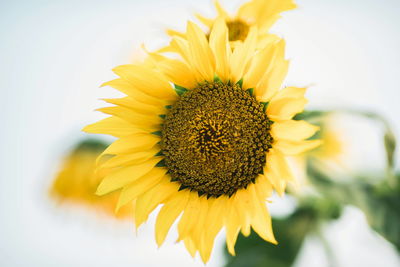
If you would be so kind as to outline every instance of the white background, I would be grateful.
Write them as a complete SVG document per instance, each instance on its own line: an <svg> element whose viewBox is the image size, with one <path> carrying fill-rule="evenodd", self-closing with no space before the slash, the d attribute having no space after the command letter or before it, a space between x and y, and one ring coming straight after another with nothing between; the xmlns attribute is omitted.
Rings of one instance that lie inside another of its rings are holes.
<svg viewBox="0 0 400 267"><path fill-rule="evenodd" d="M174 232L163 247L158 250L153 237L154 218L135 234L131 222L121 223L100 219L82 210L60 210L47 199L46 190L62 154L76 141L86 135L79 131L85 125L103 116L92 111L103 104L96 99L114 94L109 88L97 88L101 83L114 77L111 70L114 66L131 62L138 53L138 48L143 41L150 49L166 43L163 28L170 26L182 29L193 11L200 11L210 15L214 14L210 1L158 0L116 0L58 1L52 0L8 1L0 0L0 87L1 93L0 120L0 266L204 266L198 258L193 260L180 244L174 244ZM363 108L376 111L386 116L399 132L400 120L399 92L400 62L400 0L298 0L299 9L285 13L284 17L272 30L287 39L287 53L292 62L286 84L301 85L315 84L308 93L311 107L342 107ZM350 207L340 221L329 226L326 231L340 266L399 266L399 259L393 247L368 230L363 215ZM327 266L320 244L311 239L306 244L296 266ZM369 165L380 162L373 155L381 153L377 146L369 146L368 142L362 147L359 161ZM220 237L208 266L219 266L223 264L222 249L223 238ZM290 200L276 199L271 208L275 213L290 208ZM355 131L352 138L363 138L369 134L364 131ZM221 1L232 10L239 1Z"/></svg>

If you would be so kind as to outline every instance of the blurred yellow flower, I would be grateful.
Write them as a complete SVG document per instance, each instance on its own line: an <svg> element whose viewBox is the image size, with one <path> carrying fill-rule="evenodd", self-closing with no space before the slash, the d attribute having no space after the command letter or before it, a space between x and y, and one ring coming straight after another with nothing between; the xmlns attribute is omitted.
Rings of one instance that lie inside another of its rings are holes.
<svg viewBox="0 0 400 267"><path fill-rule="evenodd" d="M272 40L279 39L276 35L268 34L269 28L281 17L280 13L296 8L296 5L293 0L252 0L243 4L238 10L235 15L230 15L221 5L218 0L214 0L214 4L217 11L217 18L207 18L200 14L196 14L196 16L208 29L209 33L217 19L218 18L222 18L226 23L228 27L229 37L232 47L244 41L249 33L252 26L256 26L259 30L258 40L260 47L261 47ZM180 36L184 38L185 34L174 30L168 29L167 32L170 36Z"/></svg>
<svg viewBox="0 0 400 267"><path fill-rule="evenodd" d="M102 176L95 172L96 159L107 146L106 143L96 140L89 139L78 144L69 155L67 155L63 162L60 170L56 176L50 188L50 194L52 198L60 202L73 204L84 205L91 209L99 211L116 218L121 219L130 217L133 213L132 206L127 205L116 213L115 208L118 198L118 193L113 193L106 196L97 196L95 193Z"/></svg>
<svg viewBox="0 0 400 267"><path fill-rule="evenodd" d="M100 166L100 170L108 172L97 189L99 196L121 189L118 208L134 201L136 227L140 226L158 205L163 204L156 221L156 240L159 246L163 243L172 224L179 218L178 229L179 237L193 257L198 250L202 259L206 263L210 256L216 235L225 227L229 252L234 255L234 247L239 231L248 236L251 227L265 240L276 243L272 230L270 216L266 206L266 200L275 188L282 195L288 182L294 179L286 161L286 155L295 155L314 148L321 143L317 140L304 140L315 134L318 128L304 121L291 120L295 114L302 112L307 101L304 97L306 88L288 87L280 89L288 68L288 62L284 57L285 44L282 40L270 43L262 49L257 50L258 27L251 27L243 45L231 50L227 25L223 19L217 19L208 39L198 25L188 22L185 39L175 35L170 43L179 57L170 58L155 52L149 56L154 65L137 64L119 66L113 70L120 78L104 83L126 94L125 98L105 100L115 106L98 109L112 116L84 128L85 132L109 134L119 138L102 153L115 155Z"/></svg>
<svg viewBox="0 0 400 267"><path fill-rule="evenodd" d="M319 161L317 163L327 170L333 172L337 172L340 170L347 170L347 165L345 164L347 153L350 146L346 142L334 115L328 113L308 119L308 121L321 127L320 130L310 139L317 139L321 140L321 145L296 157L293 157L291 163L293 168L296 169L296 174L298 175L298 179L294 185L290 188L296 193L306 193L310 190L312 191L307 173L307 160Z"/></svg>
<svg viewBox="0 0 400 267"><path fill-rule="evenodd" d="M345 152L345 146L343 137L341 132L337 128L333 118L328 115L323 118L319 124L321 128L318 138L320 138L323 142L323 144L317 148L309 152L311 156L313 156L321 160L328 161L332 161L339 164L341 163L341 158Z"/></svg>

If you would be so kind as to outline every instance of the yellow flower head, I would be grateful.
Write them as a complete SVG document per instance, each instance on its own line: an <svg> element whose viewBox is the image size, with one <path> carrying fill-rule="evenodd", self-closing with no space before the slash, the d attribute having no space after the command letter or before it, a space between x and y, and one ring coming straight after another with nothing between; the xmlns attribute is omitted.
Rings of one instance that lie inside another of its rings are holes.
<svg viewBox="0 0 400 267"><path fill-rule="evenodd" d="M92 209L101 211L106 214L119 219L127 218L133 214L132 207L128 205L126 206L117 213L114 212L116 204L118 200L118 194L114 193L106 196L97 196L95 193L102 177L95 172L96 159L107 146L105 143L95 140L85 140L77 145L73 151L65 158L61 168L57 175L50 188L50 195L58 201L72 203L80 205L84 205Z"/></svg>
<svg viewBox="0 0 400 267"><path fill-rule="evenodd" d="M196 17L204 24L208 27L210 32L217 19L221 18L226 22L228 29L229 41L234 45L245 40L252 26L256 26L259 30L259 42L264 43L272 39L277 39L277 37L271 34L267 34L272 25L281 17L280 13L296 8L296 5L293 0L252 0L244 4L240 7L235 15L230 15L221 5L218 0L214 0L214 4L217 11L217 18L207 18L200 14L196 14ZM172 36L176 35L184 37L184 34L173 30L167 30L167 33Z"/></svg>
<svg viewBox="0 0 400 267"><path fill-rule="evenodd" d="M334 117L331 115L327 115L322 118L320 124L320 128L319 137L323 142L323 144L314 150L310 151L310 155L324 161L332 161L336 163L341 164L341 159L345 153L345 148L347 146L343 137L343 134L339 131L337 123L334 121Z"/></svg>
<svg viewBox="0 0 400 267"><path fill-rule="evenodd" d="M294 155L318 146L319 140L304 140L315 134L318 128L304 121L292 121L293 115L303 111L306 102L304 88L291 87L281 88L289 64L284 57L284 41L272 42L260 50L256 49L258 32L257 27L251 27L246 40L232 50L229 43L227 26L223 19L218 19L208 38L198 26L189 21L185 37L174 36L170 45L175 48L177 56L173 58L154 53L149 56L153 64L119 66L113 70L120 78L104 83L126 94L124 98L106 100L116 106L99 109L112 116L84 128L87 132L109 134L119 138L102 153L115 155L99 167L109 171L98 188L97 193L101 195L121 189L118 208L134 201L136 226L141 225L158 205L162 204L156 223L156 241L161 246L173 222L182 214L178 223L179 240L182 240L193 256L198 250L204 262L208 261L216 235L225 227L229 252L234 254L234 246L239 230L248 236L251 227L265 240L276 243L271 226L271 220L265 203L274 188L278 193L283 194L287 182L293 179L286 160L286 155Z"/></svg>

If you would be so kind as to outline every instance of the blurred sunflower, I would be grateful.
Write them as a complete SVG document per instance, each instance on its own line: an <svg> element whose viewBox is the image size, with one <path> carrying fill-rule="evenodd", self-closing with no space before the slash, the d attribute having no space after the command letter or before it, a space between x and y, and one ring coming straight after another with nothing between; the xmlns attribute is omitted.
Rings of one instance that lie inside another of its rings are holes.
<svg viewBox="0 0 400 267"><path fill-rule="evenodd" d="M316 139L321 140L321 145L300 155L296 156L291 159L292 167L296 168L297 181L291 189L292 193L301 194L310 192L314 192L307 173L307 165L309 161L315 161L326 170L332 173L345 172L349 172L349 167L345 162L350 160L349 155L349 149L351 149L351 145L347 142L336 115L329 113L324 113L308 111L296 116L295 119L304 119L309 122L320 127L320 130L308 140Z"/></svg>
<svg viewBox="0 0 400 267"><path fill-rule="evenodd" d="M106 214L119 219L127 218L133 215L132 205L127 205L116 213L114 212L118 199L118 193L110 194L106 196L97 196L95 193L102 177L95 173L96 159L108 145L108 144L98 140L89 139L79 143L65 159L49 190L50 196L57 201L65 203L72 203L80 205L85 205L91 209L100 211Z"/></svg>
<svg viewBox="0 0 400 267"><path fill-rule="evenodd" d="M320 131L316 137L322 140L324 144L311 151L310 150L310 155L320 160L325 161L330 161L336 164L340 165L344 164L342 158L346 152L345 147L349 147L349 144L346 144L343 134L340 130L340 128L333 115L324 115L317 121L314 123L320 126Z"/></svg>
<svg viewBox="0 0 400 267"><path fill-rule="evenodd" d="M279 38L272 34L267 34L272 25L281 17L280 13L290 10L295 9L296 5L293 0L252 0L244 4L240 7L235 15L230 15L221 5L218 0L214 0L214 4L217 12L217 18L213 18L207 18L200 14L196 14L196 16L208 29L209 33L218 17L224 19L228 27L229 40L233 46L245 40L252 26L257 26L259 30L258 40L261 46L270 41ZM185 34L168 28L167 33L171 36L176 36L184 37Z"/></svg>
<svg viewBox="0 0 400 267"><path fill-rule="evenodd" d="M228 250L234 255L234 245L240 230L248 236L251 227L265 240L276 243L272 230L270 217L265 202L275 188L282 195L287 182L294 180L286 160L286 155L294 155L316 147L321 143L317 140L305 140L316 132L319 128L304 121L291 120L295 114L302 112L307 101L304 97L306 88L288 87L280 89L288 68L288 62L284 57L284 41L271 42L261 50L256 50L258 33L257 27L251 27L244 43L231 50L227 25L223 19L217 19L208 39L198 25L188 22L185 39L175 35L170 44L177 51L178 57L172 58L156 53L150 54L149 58L153 65L125 65L117 67L113 70L120 78L104 83L128 95L123 98L105 100L116 106L98 109L112 116L88 126L84 130L91 133L110 134L119 138L102 153L115 155L99 167L107 172L96 193L100 195L122 189L117 208L134 201L136 227L140 226L158 205L163 204L156 221L156 242L161 246L173 222L182 214L178 223L179 240L183 240L186 247L193 256L199 251L203 261L208 262L216 234L225 226Z"/></svg>

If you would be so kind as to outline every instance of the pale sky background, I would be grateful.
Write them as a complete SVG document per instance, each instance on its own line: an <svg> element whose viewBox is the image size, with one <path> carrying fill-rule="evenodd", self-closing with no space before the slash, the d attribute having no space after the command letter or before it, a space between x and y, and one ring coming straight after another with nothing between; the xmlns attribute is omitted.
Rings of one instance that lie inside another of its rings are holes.
<svg viewBox="0 0 400 267"><path fill-rule="evenodd" d="M166 26L182 29L194 10L211 15L215 14L210 1L158 0L85 0L20 0L8 1L0 0L0 87L2 98L0 120L2 125L0 135L0 266L204 266L198 258L192 259L181 244L173 244L177 233L172 233L165 245L158 250L153 235L154 217L134 235L132 223L118 223L108 220L99 221L97 217L82 210L58 210L46 197L47 186L63 153L76 141L85 136L80 130L85 124L93 122L103 116L92 111L104 104L96 99L116 94L109 88L97 88L101 83L115 77L110 70L115 66L131 62L138 53L139 46L143 42L151 49L167 43L163 30ZM298 0L299 9L286 13L272 30L287 39L287 54L292 64L285 84L298 86L314 84L309 90L310 107L341 107L362 108L378 112L387 117L399 134L400 97L398 81L400 74L400 0ZM399 266L400 260L393 247L368 229L362 214L354 208L349 208L341 220L327 227L326 232L341 267L363 266L368 267L381 266L392 267ZM310 238L295 266L323 267L327 265L319 244ZM358 161L369 167L380 168L381 149L372 143L360 147ZM277 198L270 206L274 213L284 213L291 209L291 200ZM222 235L207 266L222 266ZM372 136L368 131L359 130L353 133L352 139L363 140ZM221 1L232 10L240 1Z"/></svg>

